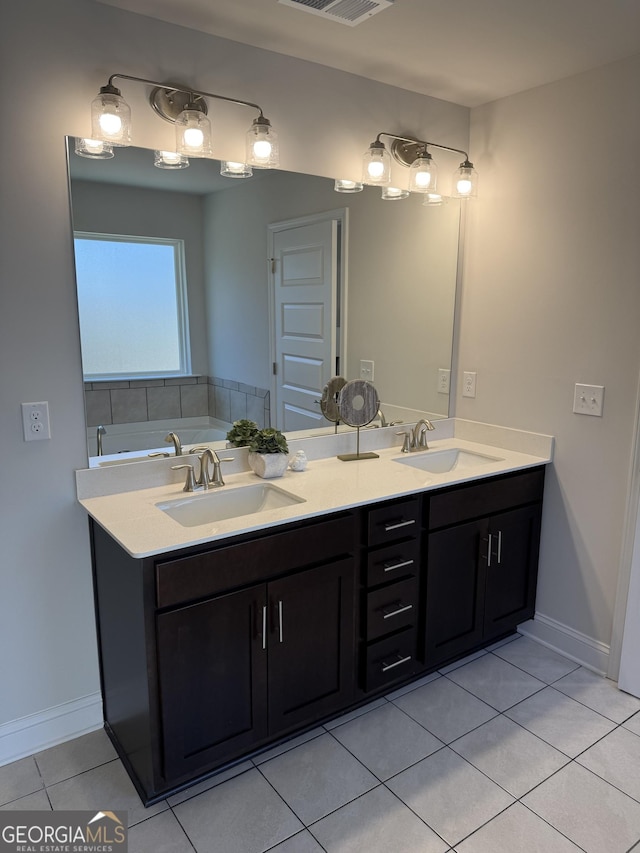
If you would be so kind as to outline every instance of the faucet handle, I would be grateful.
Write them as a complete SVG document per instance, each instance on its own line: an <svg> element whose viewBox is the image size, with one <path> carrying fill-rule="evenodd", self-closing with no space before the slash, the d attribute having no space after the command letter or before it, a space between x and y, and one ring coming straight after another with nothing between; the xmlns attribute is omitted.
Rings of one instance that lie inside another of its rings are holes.
<svg viewBox="0 0 640 853"><path fill-rule="evenodd" d="M171 466L172 470L187 469L186 481L182 491L191 492L195 491L196 487L196 482L195 478L193 465L189 464L183 464Z"/></svg>
<svg viewBox="0 0 640 853"><path fill-rule="evenodd" d="M212 451L214 461L213 464L213 473L210 484L210 488L217 488L225 485L221 470L221 462L227 462L234 461L235 457L228 457L220 458L216 451Z"/></svg>
<svg viewBox="0 0 640 853"><path fill-rule="evenodd" d="M412 448L412 435L410 431L399 431L394 434L405 437L404 438L402 449L402 453L410 453Z"/></svg>

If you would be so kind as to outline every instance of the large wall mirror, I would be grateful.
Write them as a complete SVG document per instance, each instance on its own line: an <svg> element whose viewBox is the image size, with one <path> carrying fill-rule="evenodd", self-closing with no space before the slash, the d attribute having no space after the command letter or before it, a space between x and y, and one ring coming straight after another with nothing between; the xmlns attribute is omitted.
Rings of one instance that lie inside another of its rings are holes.
<svg viewBox="0 0 640 853"><path fill-rule="evenodd" d="M89 456L96 456L99 426L103 426L102 454L122 454L122 459L159 447L170 450L163 442L168 429L184 434L185 445L223 438L229 423L242 417L281 428L288 437L336 429L323 418L318 404L323 384L334 375L372 379L381 400L382 417L388 422L449 416L446 373L451 367L460 216L459 202L427 207L416 194L402 200L382 200L379 188L368 187L356 194L335 193L332 180L305 174L260 170L249 179L222 178L218 161L192 160L187 170L156 169L152 150L119 148L111 160L91 160L77 156L69 139L69 170L78 277L89 275L89 287L110 299L98 305L97 325L81 318ZM160 339L167 315L151 277L139 293L137 274L128 281L80 251L80 241L94 237L98 240L173 241L181 247L179 264L187 285L179 312L187 343L187 370L148 363L125 374L104 375L93 372L93 336L109 335L115 321L123 340L113 346L121 351L127 342Z"/></svg>

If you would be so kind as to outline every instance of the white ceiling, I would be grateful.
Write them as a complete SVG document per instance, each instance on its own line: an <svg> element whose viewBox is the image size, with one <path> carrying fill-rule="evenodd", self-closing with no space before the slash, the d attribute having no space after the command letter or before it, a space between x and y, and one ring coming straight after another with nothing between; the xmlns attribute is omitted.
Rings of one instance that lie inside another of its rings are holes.
<svg viewBox="0 0 640 853"><path fill-rule="evenodd" d="M109 5L226 38L314 62L466 106L477 105L602 65L640 52L640 0L396 0L392 7L353 27L280 4L275 0L98 0Z"/></svg>

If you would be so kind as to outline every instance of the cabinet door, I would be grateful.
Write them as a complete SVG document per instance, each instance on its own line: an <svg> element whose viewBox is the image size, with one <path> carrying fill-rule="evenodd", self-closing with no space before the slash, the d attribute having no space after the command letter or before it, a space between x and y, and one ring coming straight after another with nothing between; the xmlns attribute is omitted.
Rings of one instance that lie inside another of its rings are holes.
<svg viewBox="0 0 640 853"><path fill-rule="evenodd" d="M286 730L321 717L349 704L352 698L355 681L355 605L354 584L355 562L352 556L269 583L268 588L271 620L269 642L269 723L270 733Z"/></svg>
<svg viewBox="0 0 640 853"><path fill-rule="evenodd" d="M511 630L534 615L540 529L541 506L536 504L496 516L489 521L490 556L487 562L487 571L484 628L485 639L490 639Z"/></svg>
<svg viewBox="0 0 640 853"><path fill-rule="evenodd" d="M425 664L429 666L450 659L481 643L483 636L483 619L486 559L486 526L485 521L476 521L428 534L426 585Z"/></svg>
<svg viewBox="0 0 640 853"><path fill-rule="evenodd" d="M165 776L169 779L212 765L250 746L267 735L266 700L267 653L263 641L263 610L266 606L266 585L260 585L157 616L158 660L162 716Z"/></svg>

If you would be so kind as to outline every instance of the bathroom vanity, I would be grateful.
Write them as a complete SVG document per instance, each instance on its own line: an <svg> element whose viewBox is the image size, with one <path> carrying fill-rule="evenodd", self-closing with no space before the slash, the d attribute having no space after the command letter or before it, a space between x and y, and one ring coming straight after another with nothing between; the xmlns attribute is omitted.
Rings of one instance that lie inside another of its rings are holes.
<svg viewBox="0 0 640 853"><path fill-rule="evenodd" d="M537 566L545 466L551 456L496 450L482 469L433 474L398 463L399 447L380 450L380 460L342 464L334 458L316 460L304 474L289 473L276 483L304 498L297 504L263 513L262 524L251 516L208 525L185 528L157 509L167 495L180 496L180 484L80 500L90 513L104 714L109 733L144 802L148 804L250 754L367 701L508 634L534 614ZM154 528L157 547L140 553L146 525ZM228 476L226 489L256 481L252 474Z"/></svg>

